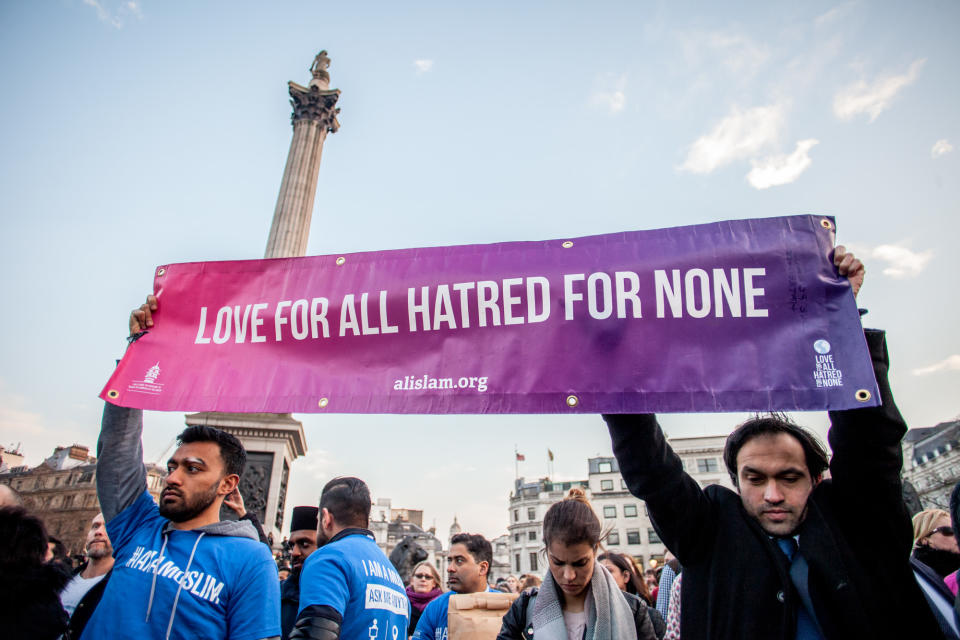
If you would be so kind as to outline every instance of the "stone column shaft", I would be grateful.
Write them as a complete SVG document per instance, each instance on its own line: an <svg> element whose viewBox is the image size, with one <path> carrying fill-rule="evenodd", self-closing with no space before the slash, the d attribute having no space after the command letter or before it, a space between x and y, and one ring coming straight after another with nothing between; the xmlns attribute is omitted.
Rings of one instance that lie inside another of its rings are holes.
<svg viewBox="0 0 960 640"><path fill-rule="evenodd" d="M330 89L327 69L330 61L324 50L316 56L311 67L312 80L307 88L290 81L289 92L293 109L292 118L293 134L268 240L265 258L305 256L316 190L323 143L328 133L336 132L339 127L336 104L341 91ZM296 458L306 453L306 443L301 423L288 414L250 414L205 412L186 416L186 424L207 424L236 435L247 450L249 462L240 483L240 490L248 509L257 513L262 520L265 529L278 544L283 527L283 510L290 466ZM231 517L225 510L222 517Z"/></svg>
<svg viewBox="0 0 960 640"><path fill-rule="evenodd" d="M340 111L335 107L340 91L325 89L324 82L313 83L307 88L290 82L291 102L294 108L292 118L294 130L275 210L265 254L266 258L304 256L306 251L314 204L323 144L328 133L337 131L339 125L335 115Z"/></svg>

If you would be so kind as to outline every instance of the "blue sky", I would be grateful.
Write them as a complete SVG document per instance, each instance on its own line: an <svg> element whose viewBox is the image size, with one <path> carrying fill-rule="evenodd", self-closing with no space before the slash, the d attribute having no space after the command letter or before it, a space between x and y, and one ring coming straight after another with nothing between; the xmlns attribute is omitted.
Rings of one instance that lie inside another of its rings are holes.
<svg viewBox="0 0 960 640"><path fill-rule="evenodd" d="M61 0L0 5L0 217L0 270L0 444L22 442L30 463L37 464L58 444L96 443L101 405L96 396L123 348L127 313L149 290L156 264L262 257L291 134L286 81L307 84L312 57L322 48L330 51L332 86L341 89L341 130L325 143L309 254L567 237L743 218L808 213L836 215L840 241L853 246L869 267L860 303L871 310L866 323L888 329L897 402L911 426L929 426L959 415L960 345L956 332L960 188L958 184L960 7L956 2L665 3L571 2L488 3L282 3ZM584 477L587 455L610 454L609 440L598 416L352 416L303 416L311 454L294 464L290 504L313 503L324 480L344 472L367 478L375 495L424 512L444 531L456 513L465 528L494 536L505 531L515 443L528 458L519 471L529 477L545 474L547 446L556 453L556 477ZM674 415L662 420L675 435L723 434L740 415ZM182 426L182 414L148 414L145 454L158 457ZM823 431L825 418L811 413L797 418Z"/></svg>

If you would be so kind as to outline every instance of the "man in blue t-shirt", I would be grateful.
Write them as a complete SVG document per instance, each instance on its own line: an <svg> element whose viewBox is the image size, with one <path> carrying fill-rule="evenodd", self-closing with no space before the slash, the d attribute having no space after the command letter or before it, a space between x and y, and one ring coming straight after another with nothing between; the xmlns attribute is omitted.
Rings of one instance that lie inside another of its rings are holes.
<svg viewBox="0 0 960 640"><path fill-rule="evenodd" d="M300 612L289 639L330 640L403 640L407 633L410 607L403 581L375 542L373 534L368 530L371 501L369 490L361 479L350 477L339 477L328 482L322 492L319 505L320 517L317 538L318 548L304 561L300 579Z"/></svg>
<svg viewBox="0 0 960 640"><path fill-rule="evenodd" d="M141 445L142 412L106 403L98 445L96 478L99 500L116 558L109 583L81 638L86 640L118 636L141 639L199 638L225 640L256 640L279 636L279 585L276 567L267 545L261 544L256 531L249 521L219 521L220 507L237 486L247 455L238 439L228 433L206 426L190 426L179 435L178 447L167 463L167 473L158 506L148 492ZM157 297L149 296L146 303L130 315L131 340L141 337L154 324L152 315L157 309Z"/></svg>
<svg viewBox="0 0 960 640"><path fill-rule="evenodd" d="M429 603L420 618L413 636L413 640L447 640L449 599L454 593L465 594L485 591L496 592L487 586L487 577L492 560L492 544L481 535L461 533L452 537L447 560L447 585L450 590Z"/></svg>

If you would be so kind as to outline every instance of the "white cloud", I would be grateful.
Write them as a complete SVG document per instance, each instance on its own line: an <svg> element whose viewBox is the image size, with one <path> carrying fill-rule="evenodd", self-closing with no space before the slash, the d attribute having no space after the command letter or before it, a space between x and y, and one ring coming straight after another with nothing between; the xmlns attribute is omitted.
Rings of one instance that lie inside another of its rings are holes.
<svg viewBox="0 0 960 640"><path fill-rule="evenodd" d="M108 11L104 8L102 4L96 0L83 0L84 4L93 8L97 11L98 18L101 22L105 22L111 24L118 28L122 25L115 23Z"/></svg>
<svg viewBox="0 0 960 640"><path fill-rule="evenodd" d="M931 158L938 158L949 153L953 150L953 145L946 139L939 139L933 146L931 150Z"/></svg>
<svg viewBox="0 0 960 640"><path fill-rule="evenodd" d="M770 56L769 51L765 46L756 43L744 36L716 32L708 35L705 43L712 51L712 55L716 56L722 64L735 74L744 75L752 75L761 68Z"/></svg>
<svg viewBox="0 0 960 640"><path fill-rule="evenodd" d="M887 244L879 245L874 248L852 243L844 243L849 251L852 252L865 262L869 268L878 263L881 265L883 274L896 279L904 279L916 277L924 270L936 254L931 248L921 252L914 251L901 245Z"/></svg>
<svg viewBox="0 0 960 640"><path fill-rule="evenodd" d="M960 355L954 354L937 363L925 367L917 368L912 371L912 375L923 376L942 371L960 371Z"/></svg>
<svg viewBox="0 0 960 640"><path fill-rule="evenodd" d="M833 107L835 115L840 119L848 120L863 112L869 114L871 123L884 111L889 108L896 95L903 89L915 81L926 59L919 59L912 63L906 73L899 75L881 75L871 83L861 80L838 92L835 97Z"/></svg>
<svg viewBox="0 0 960 640"><path fill-rule="evenodd" d="M433 64L433 60L429 59L418 59L413 62L418 74L429 72L432 68Z"/></svg>
<svg viewBox="0 0 960 640"><path fill-rule="evenodd" d="M822 27L837 20L850 10L856 2L850 1L838 5L827 11L815 18L814 22L817 27Z"/></svg>
<svg viewBox="0 0 960 640"><path fill-rule="evenodd" d="M589 102L592 107L600 108L614 114L622 112L626 105L626 74L617 75L607 73L597 78L596 87L590 96Z"/></svg>
<svg viewBox="0 0 960 640"><path fill-rule="evenodd" d="M696 30L677 34L685 61L689 67L699 73L710 68L709 75L715 79L716 74L712 70L712 65L720 65L739 79L750 78L770 59L770 51L766 46L738 33L726 31L704 31Z"/></svg>
<svg viewBox="0 0 960 640"><path fill-rule="evenodd" d="M764 189L794 182L812 163L809 152L819 141L815 139L806 139L798 142L795 151L788 155L783 154L767 157L760 161L753 161L753 168L747 175L747 179L751 185L757 189Z"/></svg>
<svg viewBox="0 0 960 640"><path fill-rule="evenodd" d="M871 257L887 263L882 272L886 275L898 279L904 279L918 276L925 268L934 255L932 249L921 252L915 252L907 248L895 245L880 245L870 252Z"/></svg>
<svg viewBox="0 0 960 640"><path fill-rule="evenodd" d="M705 174L736 160L753 157L765 149L776 143L780 136L784 121L784 108L777 105L750 108L744 112L735 106L729 115L718 123L712 131L696 140L691 146L684 162L680 169L694 173Z"/></svg>
<svg viewBox="0 0 960 640"><path fill-rule="evenodd" d="M135 0L129 0L119 3L115 11L108 8L105 2L98 0L82 0L85 5L92 7L96 11L99 20L118 29L122 28L126 17L131 16L142 20L142 13L139 2Z"/></svg>

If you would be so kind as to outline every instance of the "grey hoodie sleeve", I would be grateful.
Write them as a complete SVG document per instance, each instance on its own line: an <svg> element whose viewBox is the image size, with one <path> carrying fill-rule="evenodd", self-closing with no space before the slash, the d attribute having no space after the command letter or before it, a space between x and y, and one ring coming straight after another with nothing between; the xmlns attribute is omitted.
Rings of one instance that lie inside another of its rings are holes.
<svg viewBox="0 0 960 640"><path fill-rule="evenodd" d="M97 467L96 476L98 497L105 521L109 522L118 514L133 503L146 488L146 474L144 465L141 440L142 430L142 410L120 407L107 402L105 404L100 435L97 447Z"/></svg>

